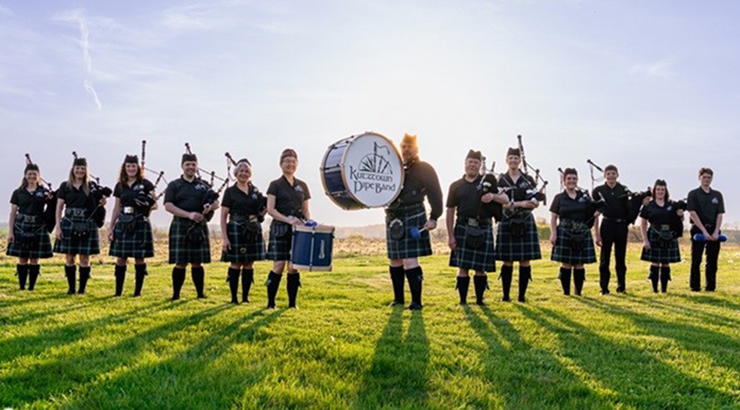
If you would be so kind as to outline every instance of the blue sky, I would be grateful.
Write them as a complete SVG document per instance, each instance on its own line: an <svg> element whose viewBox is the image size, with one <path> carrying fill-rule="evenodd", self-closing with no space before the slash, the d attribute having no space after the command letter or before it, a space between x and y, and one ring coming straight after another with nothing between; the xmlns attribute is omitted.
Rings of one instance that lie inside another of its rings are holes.
<svg viewBox="0 0 740 410"><path fill-rule="evenodd" d="M313 213L319 221L339 225L361 225L382 222L381 210L344 212L323 195L318 168L329 143L370 129L398 141L405 131L419 135L422 156L437 168L444 190L462 174L463 159L469 148L481 149L502 171L505 151L522 133L529 160L551 180L550 196L557 192L557 167L576 166L581 172L581 186L589 187L587 157L601 164L616 163L620 168L624 184L642 190L657 178L665 178L674 197L682 197L697 184L696 171L703 165L716 170L715 187L725 193L729 221L740 221L740 194L733 192L740 141L740 46L740 2L640 1L602 2L590 1L225 1L199 2L0 1L0 138L4 144L0 190L9 196L21 178L25 151L41 165L44 176L57 185L66 178L73 149L89 159L91 171L112 187L124 154L139 152L141 139L148 140L148 165L176 178L184 142L190 142L205 168L225 171L224 151L252 160L255 183L263 189L279 175L278 160L281 149L292 146L299 152L299 177L308 182L314 196ZM163 224L169 219L161 210L155 221ZM0 211L7 216L8 203L2 203Z"/></svg>

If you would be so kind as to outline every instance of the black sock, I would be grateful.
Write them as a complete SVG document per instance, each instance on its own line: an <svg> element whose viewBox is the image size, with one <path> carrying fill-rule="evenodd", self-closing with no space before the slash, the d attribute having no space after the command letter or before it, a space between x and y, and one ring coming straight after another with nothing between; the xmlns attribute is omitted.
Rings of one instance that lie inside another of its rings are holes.
<svg viewBox="0 0 740 410"><path fill-rule="evenodd" d="M79 266L79 283L78 294L85 294L87 282L91 277L91 266Z"/></svg>
<svg viewBox="0 0 740 410"><path fill-rule="evenodd" d="M661 269L660 281L661 283L661 290L663 293L667 292L668 283L671 279L671 270L670 266L663 266Z"/></svg>
<svg viewBox="0 0 740 410"><path fill-rule="evenodd" d="M249 295L252 284L254 280L254 270L250 268L244 268L241 270L242 288L242 302L249 303Z"/></svg>
<svg viewBox="0 0 740 410"><path fill-rule="evenodd" d="M510 291L513 279L513 265L502 265L500 275L502 283L502 290L503 294L502 301L510 301Z"/></svg>
<svg viewBox="0 0 740 410"><path fill-rule="evenodd" d="M231 297L231 303L239 304L238 297L237 298L239 284L240 272L240 268L233 268L229 267L227 272L227 281L229 285Z"/></svg>
<svg viewBox="0 0 740 410"><path fill-rule="evenodd" d="M573 269L573 278L575 290L576 295L580 296L582 292L583 287L585 280L585 269L581 268L582 269Z"/></svg>
<svg viewBox="0 0 740 410"><path fill-rule="evenodd" d="M422 293L423 271L420 266L405 271L406 276L409 283L409 286L412 298L412 302L409 307L412 309L420 309L422 305Z"/></svg>
<svg viewBox="0 0 740 410"><path fill-rule="evenodd" d="M133 296L136 297L141 296L141 293L143 286L145 278L148 274L147 269L147 263L139 264L134 265L135 269L135 290Z"/></svg>
<svg viewBox="0 0 740 410"><path fill-rule="evenodd" d="M457 277L456 288L459 291L460 305L467 305L467 296L469 288L470 280L469 276L463 277L459 276Z"/></svg>
<svg viewBox="0 0 740 410"><path fill-rule="evenodd" d="M127 267L126 265L115 265L115 296L122 296L125 279Z"/></svg>
<svg viewBox="0 0 740 410"><path fill-rule="evenodd" d="M200 266L191 266L191 277L195 286L198 298L205 298L204 290L204 286L205 274L204 267Z"/></svg>
<svg viewBox="0 0 740 410"><path fill-rule="evenodd" d="M180 297L181 290L183 286L185 280L186 274L186 269L184 268L174 267L172 271L173 296L172 299L177 301Z"/></svg>
<svg viewBox="0 0 740 410"><path fill-rule="evenodd" d="M298 292L298 288L301 287L300 275L299 271L295 273L291 273L287 275L287 290L289 302L288 307L293 308L297 307L296 302Z"/></svg>
<svg viewBox="0 0 740 410"><path fill-rule="evenodd" d="M531 266L523 266L519 265L519 289L518 302L525 302L525 298L529 282L532 280L531 271L532 271Z"/></svg>
<svg viewBox="0 0 740 410"><path fill-rule="evenodd" d="M404 294L405 272L403 266L395 267L389 267L390 275L392 281L394 296L394 304L399 304L403 305L405 302Z"/></svg>
<svg viewBox="0 0 740 410"><path fill-rule="evenodd" d="M648 278L651 282L653 290L654 293L658 293L659 274L660 268L659 266L652 266L651 264L650 268L650 272Z"/></svg>
<svg viewBox="0 0 740 410"><path fill-rule="evenodd" d="M28 265L22 264L17 264L17 274L19 282L19 286L20 290L25 290L28 276Z"/></svg>
<svg viewBox="0 0 740 410"><path fill-rule="evenodd" d="M559 277L564 295L570 295L571 274L572 270L571 268L560 267Z"/></svg>
<svg viewBox="0 0 740 410"><path fill-rule="evenodd" d="M76 272L77 268L76 265L70 265L72 266L65 265L65 275L67 279L68 283L68 290L67 294L71 295L76 293Z"/></svg>
<svg viewBox="0 0 740 410"><path fill-rule="evenodd" d="M481 306L485 305L484 296L485 292L488 288L488 279L487 275L476 275L472 278L474 278L474 285L476 296L476 304Z"/></svg>
<svg viewBox="0 0 740 410"><path fill-rule="evenodd" d="M276 308L275 300L276 296L282 276L282 275L270 271L267 281L266 280L268 303L266 308Z"/></svg>
<svg viewBox="0 0 740 410"><path fill-rule="evenodd" d="M28 290L32 292L35 288L36 281L40 274L40 265L28 265L29 267L29 285Z"/></svg>

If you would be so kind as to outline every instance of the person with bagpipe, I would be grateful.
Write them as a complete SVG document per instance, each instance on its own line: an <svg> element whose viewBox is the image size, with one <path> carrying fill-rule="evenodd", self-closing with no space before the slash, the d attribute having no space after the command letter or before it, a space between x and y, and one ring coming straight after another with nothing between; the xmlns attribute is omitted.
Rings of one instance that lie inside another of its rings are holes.
<svg viewBox="0 0 740 410"><path fill-rule="evenodd" d="M657 179L652 190L652 200L641 209L640 216L642 220L640 225L643 243L643 248L640 260L651 262L648 278L651 282L654 293L658 293L658 282L661 286L661 292L666 293L668 284L671 279L671 271L670 264L681 261L680 251L677 238L683 233L683 218L686 205L683 201L675 202L670 200L669 192L665 181Z"/></svg>
<svg viewBox="0 0 740 410"><path fill-rule="evenodd" d="M281 178L271 181L267 191L267 212L273 219L270 226L270 232L267 259L274 261L266 282L268 303L267 308L272 310L276 307L275 300L283 272L287 267L287 290L289 302L288 308L297 308L296 302L298 293L298 288L301 287L300 273L290 264L293 232L293 226L302 224L310 220L309 201L311 197L308 185L294 176L298 165L298 157L295 150L287 148L280 155Z"/></svg>
<svg viewBox="0 0 740 410"><path fill-rule="evenodd" d="M56 220L54 252L65 254L65 273L68 283L68 294L85 294L87 283L91 276L90 255L100 254L99 235L98 229L103 226L105 218L105 205L112 192L110 188L100 186L98 182L91 180L86 159L78 157L73 153L75 158L67 181L62 183L57 191ZM79 254L79 288L75 291L77 267L74 260Z"/></svg>
<svg viewBox="0 0 740 410"><path fill-rule="evenodd" d="M447 198L446 224L449 235L449 246L451 250L449 266L458 268L456 288L459 293L460 305L466 305L470 281L469 270L475 270L474 285L477 305L484 305L484 293L486 289L487 272L495 272L494 242L492 228L492 218L501 212L501 204L508 203L508 196L497 192L497 182L492 172L488 173L485 166L485 159L480 152L471 149L468 153L465 162L465 176L451 184ZM481 175L481 165L485 171Z"/></svg>
<svg viewBox="0 0 740 410"><path fill-rule="evenodd" d="M404 305L404 276L408 279L412 300L408 308L413 311L422 309L422 293L423 271L417 257L431 255L432 251L429 231L436 228L438 219L443 213L443 196L437 175L433 167L427 162L420 160L417 136L405 134L400 145L401 154L403 159L405 177L403 187L397 198L386 209L386 240L390 274L393 286L394 300L390 306ZM431 210L428 220L424 204L425 196L431 205ZM412 235L412 230L417 233L417 235Z"/></svg>
<svg viewBox="0 0 740 410"><path fill-rule="evenodd" d="M692 291L701 291L701 266L703 254L706 248L706 265L705 269L706 283L705 291L716 291L716 276L718 268L718 259L721 242L727 239L721 233L721 228L725 211L723 197L720 191L712 189L711 184L713 180L714 172L709 168L700 168L699 173L700 186L689 193L687 199L687 208L690 214L691 230L692 257L690 279L690 287Z"/></svg>
<svg viewBox="0 0 740 410"><path fill-rule="evenodd" d="M172 275L173 295L171 300L179 300L182 287L185 281L187 265L191 265L191 277L199 299L207 298L204 292L205 286L205 271L203 265L211 262L211 254L209 234L206 217L219 207L218 194L212 189L211 185L201 179L199 169L197 156L190 151L189 147L186 143L187 152L182 155L181 161L182 177L170 182L166 188L164 202L166 211L174 215L169 230L169 263L174 264Z"/></svg>
<svg viewBox="0 0 740 410"><path fill-rule="evenodd" d="M146 258L154 257L154 251L152 229L149 219L150 212L157 207L156 200L155 185L144 177L143 154L141 165L136 155L126 155L119 173L119 180L114 189L115 204L112 213L108 233L108 238L111 244L109 254L116 257L115 272L115 296L119 297L123 294L128 258L134 258L135 282L134 297L140 297L147 271Z"/></svg>
<svg viewBox="0 0 740 410"><path fill-rule="evenodd" d="M18 189L14 190L10 200L11 206L9 222L7 255L17 257L16 274L18 278L20 290L25 290L28 280L28 290L33 291L40 273L39 259L47 259L53 256L49 232L45 220L46 210L54 194L51 189L43 186L44 181L41 177L39 167L30 160L30 156L26 155L26 165L24 171L24 176Z"/></svg>
<svg viewBox="0 0 740 410"><path fill-rule="evenodd" d="M592 199L587 190L578 188L578 172L572 168L566 168L562 174L564 191L555 196L550 207L551 217L551 233L550 242L553 246L551 260L561 262L559 277L564 295L570 295L572 275L576 295L581 295L586 273L584 265L596 262L595 250L591 232L596 212L600 204Z"/></svg>
<svg viewBox="0 0 740 410"><path fill-rule="evenodd" d="M237 296L240 276L242 281L242 302L249 303L249 292L254 279L253 262L265 259L265 247L261 223L264 219L266 211L267 200L251 181L252 172L251 163L245 158L233 163L236 183L224 191L221 206L221 217L220 221L222 237L222 252L221 261L230 262L227 278L230 287L231 297L231 303L239 304Z"/></svg>

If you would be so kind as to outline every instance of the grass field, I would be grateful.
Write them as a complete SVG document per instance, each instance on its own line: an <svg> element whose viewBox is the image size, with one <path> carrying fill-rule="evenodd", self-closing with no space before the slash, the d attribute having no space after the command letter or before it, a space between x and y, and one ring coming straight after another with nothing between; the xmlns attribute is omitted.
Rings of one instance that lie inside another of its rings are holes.
<svg viewBox="0 0 740 410"><path fill-rule="evenodd" d="M10 259L0 269L0 407L142 408L227 408L232 407L397 408L740 408L740 249L728 246L722 250L718 292L693 294L688 291L688 263L676 265L668 294L652 294L645 278L647 266L638 260L638 248L633 245L629 252L628 294L599 297L596 265L589 266L584 297L561 296L554 263L544 260L534 265L534 278L527 304L499 302L500 284L492 279L488 307L458 307L452 269L443 255L425 258L424 311L418 312L386 307L391 295L385 259L381 257L349 257L335 260L334 273L304 273L298 310L288 310L283 280L276 310L264 310L267 264L258 264L251 304L230 305L224 265L216 262L207 268L207 300L195 300L191 280L186 281L183 300L170 302L170 267L161 263L152 267L142 298L113 298L112 266L96 265L87 296L67 296L61 265L47 266L34 293L18 291ZM133 292L132 272L128 273L126 294Z"/></svg>

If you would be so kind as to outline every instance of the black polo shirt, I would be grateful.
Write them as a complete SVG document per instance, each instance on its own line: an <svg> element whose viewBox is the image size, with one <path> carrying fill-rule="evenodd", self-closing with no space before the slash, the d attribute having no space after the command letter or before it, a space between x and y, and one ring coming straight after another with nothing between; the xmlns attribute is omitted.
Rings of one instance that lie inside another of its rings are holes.
<svg viewBox="0 0 740 410"><path fill-rule="evenodd" d="M77 188L65 181L60 186L57 192L57 198L64 200L66 208L89 208L93 200L91 196L86 195L82 185L78 188Z"/></svg>
<svg viewBox="0 0 740 410"><path fill-rule="evenodd" d="M723 197L720 192L712 189L707 193L700 187L689 192L687 200L687 210L696 212L703 224L712 226L716 225L717 215L725 213ZM690 224L694 224L693 219Z"/></svg>
<svg viewBox="0 0 740 410"><path fill-rule="evenodd" d="M230 214L253 215L259 215L261 209L264 205L264 197L257 187L256 187L249 182L248 193L246 193L237 186L236 184L226 189L221 202L221 206L224 208L228 208Z"/></svg>
<svg viewBox="0 0 740 410"><path fill-rule="evenodd" d="M196 177L191 183L181 177L169 183L165 192L165 196L164 203L171 203L177 207L187 212L203 212L203 208L209 195L215 195L209 184Z"/></svg>
<svg viewBox="0 0 740 410"><path fill-rule="evenodd" d="M285 216L294 216L300 218L304 218L303 209L303 202L311 198L310 192L306 183L294 177L294 183L292 186L285 176L281 177L271 182L268 188L267 194L276 196L275 206L276 210L281 214Z"/></svg>
<svg viewBox="0 0 740 410"><path fill-rule="evenodd" d="M46 196L49 191L45 187L38 186L33 192L31 192L24 188L17 188L12 194L10 203L18 207L18 213L26 215L31 215L38 216L43 215L46 201Z"/></svg>
<svg viewBox="0 0 740 410"><path fill-rule="evenodd" d="M606 183L593 189L592 198L597 201L601 198L604 201L601 205L599 210L601 214L609 218L625 220L628 220L629 201L627 188L621 184L617 182L613 188L609 187Z"/></svg>
<svg viewBox="0 0 740 410"><path fill-rule="evenodd" d="M536 182L531 176L523 174L515 181L510 177L508 172L501 175L498 180L498 187L501 188L516 188L515 189L504 191L510 200L519 201L527 200L527 190L536 189Z"/></svg>
<svg viewBox="0 0 740 410"><path fill-rule="evenodd" d="M653 199L650 203L642 208L640 213L640 217L647 220L652 225L658 226L663 225L669 225L671 222L672 216L677 210L674 202L669 201L662 206L659 206Z"/></svg>
<svg viewBox="0 0 740 410"><path fill-rule="evenodd" d="M452 183L449 189L446 205L449 208L456 208L457 221L466 222L468 218L475 218L490 221L494 213L493 202L486 204L480 201L483 194L482 190L478 186L481 180L482 176L479 175L473 182L470 182L464 177Z"/></svg>
<svg viewBox="0 0 740 410"><path fill-rule="evenodd" d="M429 163L418 160L410 163L405 166L404 186L398 197L391 206L405 206L417 204L423 204L425 197L427 198L431 207L430 220L438 220L443 211L443 196L441 187L435 170Z"/></svg>
<svg viewBox="0 0 740 410"><path fill-rule="evenodd" d="M582 191L576 191L575 199L571 198L566 191L557 194L553 199L550 207L550 211L558 215L561 220L569 220L579 222L586 222L592 215L588 215L589 211L589 201Z"/></svg>
<svg viewBox="0 0 740 410"><path fill-rule="evenodd" d="M113 196L119 199L122 207L136 207L138 206L135 200L141 192L147 195L153 191L154 187L153 183L146 179L136 180L132 185L119 182L115 187Z"/></svg>

